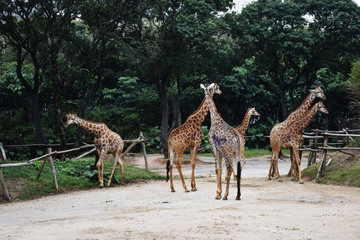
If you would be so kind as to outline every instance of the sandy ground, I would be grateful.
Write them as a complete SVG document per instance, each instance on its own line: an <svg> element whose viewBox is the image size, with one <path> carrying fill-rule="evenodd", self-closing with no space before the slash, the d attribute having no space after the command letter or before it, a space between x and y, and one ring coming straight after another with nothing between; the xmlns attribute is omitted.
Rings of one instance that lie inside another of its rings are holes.
<svg viewBox="0 0 360 240"><path fill-rule="evenodd" d="M275 180L269 181L265 178L269 164L268 159L256 158L248 160L243 171L242 188L242 201L235 201L236 187L233 178L228 201L215 200L216 182L213 164L198 164L196 170L198 178L196 180L198 192L185 193L178 178L174 180L176 192L170 193L169 183L163 181L150 181L124 184L108 188L86 190L50 196L34 200L0 205L0 239L236 239L329 239L360 239L360 188L320 185L307 181L302 185L287 178L282 182ZM148 161L153 171L163 172L163 167L152 163L159 160L153 158ZM280 173L285 175L289 167L289 162L280 162ZM190 185L189 166L184 166L187 184ZM134 161L134 165L142 165L141 160ZM212 162L210 157L204 162Z"/></svg>

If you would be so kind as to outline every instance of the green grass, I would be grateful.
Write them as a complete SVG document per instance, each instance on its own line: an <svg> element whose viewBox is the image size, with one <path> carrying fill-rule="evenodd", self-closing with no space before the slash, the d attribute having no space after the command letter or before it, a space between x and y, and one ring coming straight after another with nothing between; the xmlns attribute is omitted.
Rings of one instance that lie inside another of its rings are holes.
<svg viewBox="0 0 360 240"><path fill-rule="evenodd" d="M325 176L317 180L318 183L327 184L331 184L351 186L360 187L360 162L359 158L351 157L347 155L339 153L334 154L332 163L327 167L325 172ZM319 162L303 170L302 173L304 176L308 176L312 180L316 179L317 172L319 168Z"/></svg>
<svg viewBox="0 0 360 240"><path fill-rule="evenodd" d="M50 168L49 163L46 164L39 179L36 179L37 176L42 163L42 160L36 162L31 166L27 166L7 168L2 169L7 187L12 199L18 199L22 200L31 199L48 194L81 189L95 188L99 186L97 170L89 171L89 166L94 163L94 158L84 158L79 160L55 161L54 162L59 189L55 190ZM127 182L139 179L164 179L164 176L129 165L124 164L124 169L126 182ZM113 165L113 161L106 161L104 164L104 184L106 184L110 176ZM121 173L119 165L115 171L112 181L112 186L118 184L121 179ZM0 202L6 202L3 190L1 187L0 192Z"/></svg>

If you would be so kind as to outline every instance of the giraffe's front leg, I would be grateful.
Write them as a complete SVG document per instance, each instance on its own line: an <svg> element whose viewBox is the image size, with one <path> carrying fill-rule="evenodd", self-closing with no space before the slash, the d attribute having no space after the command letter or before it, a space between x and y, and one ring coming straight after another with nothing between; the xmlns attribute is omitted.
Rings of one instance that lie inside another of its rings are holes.
<svg viewBox="0 0 360 240"><path fill-rule="evenodd" d="M273 168L273 164L274 158L275 153L273 152L271 156L270 162L270 166L268 176L268 180L271 180L271 176L273 173L272 172Z"/></svg>
<svg viewBox="0 0 360 240"><path fill-rule="evenodd" d="M301 160L299 156L299 152L298 147L294 147L293 151L294 153L295 160L294 161L294 167L295 169L297 165L299 177L299 183L302 184L304 183L302 179L301 168Z"/></svg>
<svg viewBox="0 0 360 240"><path fill-rule="evenodd" d="M104 166L103 162L106 154L107 152L105 150L101 150L101 153L99 157L99 160L96 166L97 166L98 174L99 183L99 187L102 188L104 186L103 181L103 170Z"/></svg>

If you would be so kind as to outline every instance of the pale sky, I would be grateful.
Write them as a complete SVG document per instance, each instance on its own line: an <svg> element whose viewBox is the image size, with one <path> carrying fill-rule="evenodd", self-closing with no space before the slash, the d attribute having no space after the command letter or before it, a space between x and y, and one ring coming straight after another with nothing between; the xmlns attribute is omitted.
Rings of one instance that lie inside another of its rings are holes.
<svg viewBox="0 0 360 240"><path fill-rule="evenodd" d="M236 12L240 12L242 8L246 6L248 4L256 0L234 0L232 1L236 4L233 10L238 11ZM360 0L352 0L359 6L360 6Z"/></svg>

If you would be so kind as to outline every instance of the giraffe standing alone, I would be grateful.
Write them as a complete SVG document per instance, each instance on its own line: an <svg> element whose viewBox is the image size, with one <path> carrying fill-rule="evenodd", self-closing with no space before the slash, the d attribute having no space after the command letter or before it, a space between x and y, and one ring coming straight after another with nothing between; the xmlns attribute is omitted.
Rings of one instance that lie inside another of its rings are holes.
<svg viewBox="0 0 360 240"><path fill-rule="evenodd" d="M230 126L225 122L217 111L216 107L210 95L210 90L217 85L211 84L206 88L202 83L200 86L205 91L206 102L209 106L211 121L211 127L208 136L212 151L215 158L215 163L217 178L217 184L216 199L221 199L222 187L221 183L222 163L222 158L225 157L225 163L227 172L226 179L226 190L224 195L223 200L227 200L229 192L229 187L230 179L232 171L232 159L234 155L237 162L237 167L238 171L237 176L237 195L236 200L240 200L241 193L240 190L240 183L241 173L240 158L241 138L239 133L234 128Z"/></svg>
<svg viewBox="0 0 360 240"><path fill-rule="evenodd" d="M302 118L307 112L313 103L316 98L320 98L321 99L326 100L326 97L322 90L320 86L319 86L314 89L309 90L310 92L309 94L300 106L289 115L284 121L280 123L275 125L272 129L270 133L270 139L279 134L279 131L284 128L290 123L295 120ZM290 148L291 164L291 170L293 167L293 150L294 149ZM270 165L271 170L270 171L272 177L275 173L275 165ZM270 181L270 176L269 179Z"/></svg>
<svg viewBox="0 0 360 240"><path fill-rule="evenodd" d="M303 139L302 135L304 130L308 126L315 115L319 111L328 114L328 112L322 102L318 102L301 118L293 121L286 125L281 125L275 135L274 134L270 140L270 142L272 149L271 164L268 176L270 180L272 166L276 167L274 171L277 175L279 181L282 181L279 173L278 166L278 157L279 153L282 148L291 147L293 150L294 155L293 164L297 166L299 174L299 182L303 183L301 176L301 170L300 166L301 160L299 156L299 146ZM295 180L297 176L296 168L294 166L293 171L293 180Z"/></svg>
<svg viewBox="0 0 360 240"><path fill-rule="evenodd" d="M196 191L195 177L195 173L196 157L203 137L203 133L201 129L201 125L207 115L209 108L204 97L203 101L197 110L188 117L184 124L177 128L173 130L170 134L168 139L169 159L167 162L167 182L170 177L170 187L172 192L176 192L175 191L173 184L172 170L173 166L173 162L176 154L177 155L176 166L178 170L185 192L189 192L186 186L183 176L181 168L182 160L183 153L186 147L190 147L191 159L192 172L191 183L191 191ZM216 84L211 92L211 98L214 93L221 94L221 91L217 84Z"/></svg>
<svg viewBox="0 0 360 240"><path fill-rule="evenodd" d="M107 153L111 152L115 159L115 161L110 178L106 186L110 186L112 177L114 173L116 167L119 162L122 174L122 183L126 182L124 176L123 162L120 157L124 146L123 141L119 134L112 131L103 123L98 123L85 120L79 117L75 114L68 114L67 123L66 121L65 127L73 123L77 124L79 126L85 130L95 135L94 141L99 157L99 159L96 165L98 171L99 185L101 187L103 187L103 170L104 166L103 162Z"/></svg>

